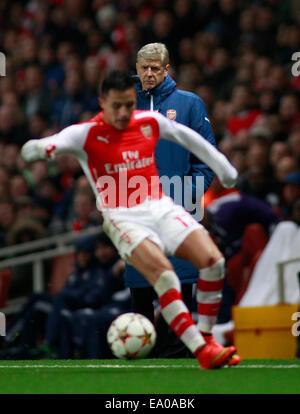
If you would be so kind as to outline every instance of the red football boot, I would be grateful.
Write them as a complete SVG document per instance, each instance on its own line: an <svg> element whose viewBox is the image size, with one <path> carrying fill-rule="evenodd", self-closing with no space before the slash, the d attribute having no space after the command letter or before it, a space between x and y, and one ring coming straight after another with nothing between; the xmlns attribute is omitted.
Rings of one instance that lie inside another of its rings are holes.
<svg viewBox="0 0 300 414"><path fill-rule="evenodd" d="M227 347L224 347L220 345L217 347L213 345L207 343L200 351L197 355L197 359L201 367L205 369L214 369L219 368L227 364L232 356L236 351L235 347L231 346Z"/></svg>
<svg viewBox="0 0 300 414"><path fill-rule="evenodd" d="M203 335L204 338L207 344L208 344L215 347L221 351L224 347L216 341L212 334L210 335ZM236 352L236 346L235 348L232 344L231 347L235 349Z"/></svg>
<svg viewBox="0 0 300 414"><path fill-rule="evenodd" d="M220 344L214 339L213 335L205 335L203 336L207 344L214 346L215 348L220 350L221 351L224 347ZM234 366L239 364L240 363L242 359L241 358L236 352L236 347L232 346L235 350L234 354L231 357L228 361L226 365L230 366Z"/></svg>
<svg viewBox="0 0 300 414"><path fill-rule="evenodd" d="M234 366L239 364L242 360L242 359L236 352L235 355L234 353L228 362L227 365L230 366Z"/></svg>

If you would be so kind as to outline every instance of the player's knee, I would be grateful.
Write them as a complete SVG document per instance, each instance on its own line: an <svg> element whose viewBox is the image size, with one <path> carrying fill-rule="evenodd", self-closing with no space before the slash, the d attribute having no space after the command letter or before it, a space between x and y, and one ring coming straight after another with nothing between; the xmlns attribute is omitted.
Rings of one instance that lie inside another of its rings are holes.
<svg viewBox="0 0 300 414"><path fill-rule="evenodd" d="M200 267L202 268L208 268L213 266L221 260L223 259L223 257L221 253L216 247L209 249L206 253L206 254L202 260L203 264L204 265Z"/></svg>
<svg viewBox="0 0 300 414"><path fill-rule="evenodd" d="M220 280L224 278L225 274L225 261L224 257L222 257L214 260L212 264L209 266L200 270L199 273L201 278L212 281L215 280Z"/></svg>

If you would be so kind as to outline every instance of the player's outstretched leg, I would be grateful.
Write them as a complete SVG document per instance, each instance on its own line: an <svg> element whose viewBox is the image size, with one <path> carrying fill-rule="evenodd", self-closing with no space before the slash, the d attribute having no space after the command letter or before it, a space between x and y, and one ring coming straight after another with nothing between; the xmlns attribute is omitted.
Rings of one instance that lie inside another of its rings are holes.
<svg viewBox="0 0 300 414"><path fill-rule="evenodd" d="M217 349L207 343L199 331L182 299L180 282L170 262L159 247L154 243L145 238L134 250L130 257L129 261L137 270L143 274L148 281L154 288L158 296L161 309L162 315L171 328L198 360L201 367L208 369L220 367L226 364L236 349L228 348Z"/></svg>
<svg viewBox="0 0 300 414"><path fill-rule="evenodd" d="M159 277L154 286L154 288L158 295L162 314L165 319L171 328L196 357L201 367L207 369L219 368L227 363L235 351L234 347L225 348L220 345L218 348L206 342L194 322L189 311L182 300L180 289L180 282L173 270L165 270Z"/></svg>
<svg viewBox="0 0 300 414"><path fill-rule="evenodd" d="M216 321L221 304L223 283L225 271L225 261L221 253L206 231L202 229L191 232L179 247L176 252L177 257L189 260L192 264L199 269L199 276L197 286L198 318L197 326L200 332L203 336L207 344L214 348L216 352L221 353L225 348L215 340L212 334L212 329ZM234 363L238 364L240 357L234 359ZM236 351L235 347L231 346L230 349ZM230 361L228 364L232 365Z"/></svg>

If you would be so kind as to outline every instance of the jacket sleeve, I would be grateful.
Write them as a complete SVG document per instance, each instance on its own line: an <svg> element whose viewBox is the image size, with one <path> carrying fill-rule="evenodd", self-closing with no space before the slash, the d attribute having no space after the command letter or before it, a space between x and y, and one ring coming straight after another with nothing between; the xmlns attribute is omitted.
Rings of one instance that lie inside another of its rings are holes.
<svg viewBox="0 0 300 414"><path fill-rule="evenodd" d="M109 302L113 291L113 275L111 269L106 270L104 274L102 269L93 268L88 270L89 274L89 279L83 280L81 273L75 273L70 281L66 285L62 291L65 301L69 306L73 306L75 308L83 307L99 308Z"/></svg>
<svg viewBox="0 0 300 414"><path fill-rule="evenodd" d="M67 306L74 307L72 308L77 308L82 306L82 297L85 291L85 285L82 281L81 274L76 271L69 277L66 284L62 290L60 294L62 295Z"/></svg>
<svg viewBox="0 0 300 414"><path fill-rule="evenodd" d="M226 188L235 187L238 175L237 170L233 167L224 154L217 150L213 145L192 129L174 121L170 120L159 113L153 112L151 115L157 121L159 128L159 136L170 141L181 145L197 157L205 161L210 168L217 174L222 184ZM141 119L150 115L144 113L135 115L136 119Z"/></svg>
<svg viewBox="0 0 300 414"><path fill-rule="evenodd" d="M198 133L215 147L216 147L216 143L213 131L209 120L204 102L200 98L195 96L190 111L190 121L189 126ZM190 158L191 164L191 175L193 178L193 198L195 198L195 193L196 189L195 184L195 177L200 176L204 176L204 192L208 189L211 183L214 176L214 173L210 167L206 165L203 161L200 160L192 153Z"/></svg>
<svg viewBox="0 0 300 414"><path fill-rule="evenodd" d="M84 294L82 299L84 306L94 308L103 306L110 302L113 293L124 288L123 277L115 277L113 274L112 268L109 269L103 270L101 271L105 273L105 277L101 276L100 271L98 279L100 283L97 283L97 278L95 283L91 284L90 288L86 290Z"/></svg>

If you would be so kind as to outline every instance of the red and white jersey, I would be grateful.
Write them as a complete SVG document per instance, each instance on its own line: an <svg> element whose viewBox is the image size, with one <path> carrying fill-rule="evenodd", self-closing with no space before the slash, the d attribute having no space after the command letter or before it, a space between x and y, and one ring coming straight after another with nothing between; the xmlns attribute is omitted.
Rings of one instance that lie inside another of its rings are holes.
<svg viewBox="0 0 300 414"><path fill-rule="evenodd" d="M159 182L159 177L155 162L154 153L158 138L162 137L184 146L198 157L206 162L219 176L222 182L233 185L237 175L235 170L224 156L202 137L194 131L183 125L170 120L157 112L135 110L126 129L119 130L103 121L102 113L98 114L95 122L89 122L73 125L50 137L29 141L22 147L22 156L29 161L47 156L54 149L56 154L63 153L71 153L77 157L94 190L100 209L124 207L129 208L143 202L147 199L158 199L162 197L162 191Z"/></svg>
<svg viewBox="0 0 300 414"><path fill-rule="evenodd" d="M99 114L97 123L87 123L92 125L88 130L83 149L87 156L86 158L88 173L94 184L96 184L98 199L102 208L127 207L131 207L141 203L147 198L154 199L161 198L162 193L157 170L155 163L154 153L157 142L159 138L159 127L158 123L154 117L147 117L137 120L135 116L141 111L134 111L133 115L127 128L121 131L103 121L102 117L103 113Z"/></svg>

